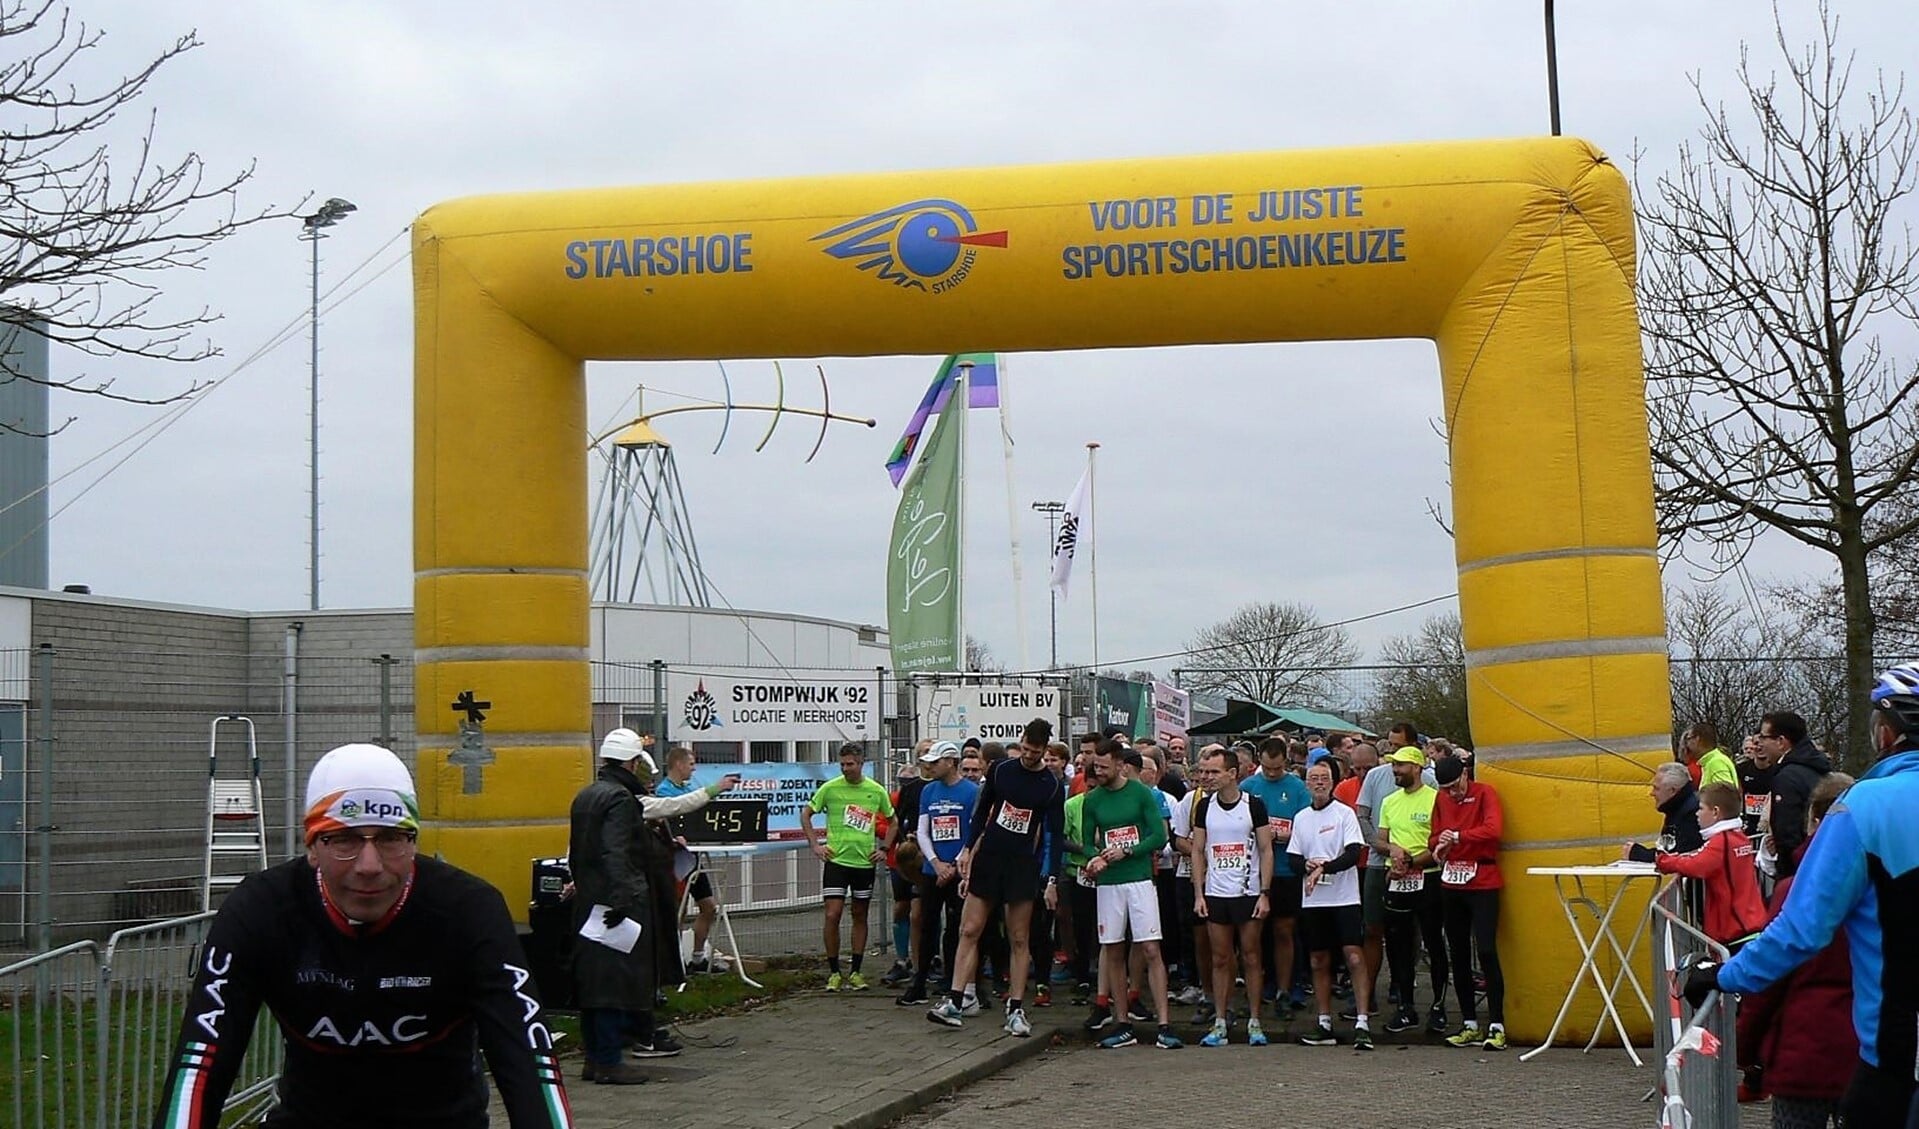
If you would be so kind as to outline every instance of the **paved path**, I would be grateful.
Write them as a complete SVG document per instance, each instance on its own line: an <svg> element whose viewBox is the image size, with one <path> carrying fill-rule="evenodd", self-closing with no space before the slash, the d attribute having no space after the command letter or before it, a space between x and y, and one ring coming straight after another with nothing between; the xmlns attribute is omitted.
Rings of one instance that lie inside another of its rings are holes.
<svg viewBox="0 0 1919 1129"><path fill-rule="evenodd" d="M578 1049L567 1059L569 1098L579 1129L673 1126L677 1129L771 1129L847 1127L866 1129L889 1124L958 1087L1042 1052L1049 1041L1042 1035L1018 1040L1003 1033L997 1020L983 1014L957 1030L928 1023L923 1008L905 1009L894 1005L894 994L876 983L870 991L854 994L803 993L749 1013L686 1025L679 1030L689 1049L680 1057L644 1063L657 1080L644 1086L606 1086L580 1082ZM1078 1009L1034 1009L1043 1032L1050 1029L1050 1010L1063 1022ZM493 1125L506 1124L495 1094Z"/></svg>
<svg viewBox="0 0 1919 1129"><path fill-rule="evenodd" d="M580 1129L674 1126L678 1129L871 1129L890 1124L946 1129L1008 1123L1004 1113L1054 1129L1109 1129L1121 1109L1130 1125L1187 1124L1205 1095L1236 1092L1312 1113L1297 1124L1377 1124L1399 1129L1541 1125L1601 1129L1651 1129L1659 1120L1656 1105L1639 1101L1655 1079L1651 1068L1634 1068L1621 1052L1562 1050L1522 1064L1517 1053L1466 1052L1427 1043L1423 1035L1383 1036L1380 1050L1366 1055L1347 1048L1305 1048L1278 1039L1269 1047L1199 1048L1196 1030L1180 1028L1190 1045L1174 1053L1141 1048L1097 1051L1077 1028L1084 1008L1031 1009L1037 1036L1019 1041L1003 1034L995 1017L983 1014L958 1031L928 1023L921 1010L895 1007L892 994L877 986L861 994L803 993L746 1014L685 1025L680 1031L689 1048L681 1057L645 1063L655 1082L632 1088L581 1083L577 1047L567 1059L570 1102ZM1744 1108L1742 1129L1769 1126L1766 1106ZM496 1099L493 1124L506 1124Z"/></svg>
<svg viewBox="0 0 1919 1129"><path fill-rule="evenodd" d="M1383 1126L1392 1129L1490 1129L1503 1126L1550 1126L1560 1129L1653 1129L1660 1115L1657 1104L1639 1100L1654 1080L1650 1069L1634 1068L1619 1051L1555 1050L1523 1064L1516 1052L1484 1053L1421 1044L1383 1045L1375 1052L1293 1046L1201 1048L1162 1052L1140 1048L1107 1052L1077 1042L987 1078L901 1122L902 1129L969 1129L1002 1124L1037 1124L1049 1129L1109 1129L1116 1124L1143 1126L1274 1124L1302 1126ZM1233 1093L1262 1104L1272 1116L1219 1112L1211 1096ZM1770 1127L1768 1106L1742 1106L1741 1129Z"/></svg>

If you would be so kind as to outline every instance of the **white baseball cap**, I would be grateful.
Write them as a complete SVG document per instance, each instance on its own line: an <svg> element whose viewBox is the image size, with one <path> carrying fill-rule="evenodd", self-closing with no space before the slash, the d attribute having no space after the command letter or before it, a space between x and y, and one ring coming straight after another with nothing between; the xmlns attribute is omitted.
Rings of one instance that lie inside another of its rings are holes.
<svg viewBox="0 0 1919 1129"><path fill-rule="evenodd" d="M609 733L603 741L599 751L599 758L606 761L625 762L637 757L641 759L648 773L658 775L657 765L644 746L641 736L629 728L618 728Z"/></svg>

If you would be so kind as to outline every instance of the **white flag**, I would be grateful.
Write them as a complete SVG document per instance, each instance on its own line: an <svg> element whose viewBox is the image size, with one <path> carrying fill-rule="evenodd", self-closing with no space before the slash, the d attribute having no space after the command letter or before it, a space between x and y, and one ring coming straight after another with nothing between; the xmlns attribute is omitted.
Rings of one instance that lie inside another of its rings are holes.
<svg viewBox="0 0 1919 1129"><path fill-rule="evenodd" d="M1067 597L1071 572L1081 535L1082 522L1089 486L1090 466L1082 475L1068 502L1053 547L1050 587L1058 589L1062 598Z"/></svg>

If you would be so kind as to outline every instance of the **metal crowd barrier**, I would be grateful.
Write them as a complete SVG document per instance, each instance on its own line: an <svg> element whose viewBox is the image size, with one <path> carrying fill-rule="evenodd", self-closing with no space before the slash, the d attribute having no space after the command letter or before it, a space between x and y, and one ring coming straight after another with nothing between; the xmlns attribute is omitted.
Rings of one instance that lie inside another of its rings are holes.
<svg viewBox="0 0 1919 1129"><path fill-rule="evenodd" d="M9 1029L5 1042L11 1090L0 1102L16 1129L129 1129L151 1123L186 1006L201 946L213 914L204 913L115 932L104 945L82 941L0 968L0 1025ZM225 1111L249 1119L271 1105L284 1047L271 1018L263 1009Z"/></svg>
<svg viewBox="0 0 1919 1129"><path fill-rule="evenodd" d="M1655 982L1666 986L1669 1011L1665 1022L1655 1024L1655 1049L1663 1063L1658 1091L1661 1103L1660 1129L1737 1129L1739 1122L1734 1010L1730 998L1714 991L1690 1017L1678 992L1685 969L1698 957L1707 955L1722 962L1731 957L1728 950L1698 929L1691 907L1698 901L1691 895L1689 879L1668 882L1653 902Z"/></svg>

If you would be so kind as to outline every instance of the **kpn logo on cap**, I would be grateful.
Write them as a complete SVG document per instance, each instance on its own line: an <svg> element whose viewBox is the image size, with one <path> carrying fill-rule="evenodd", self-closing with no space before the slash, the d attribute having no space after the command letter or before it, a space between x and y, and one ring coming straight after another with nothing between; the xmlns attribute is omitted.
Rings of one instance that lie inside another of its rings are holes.
<svg viewBox="0 0 1919 1129"><path fill-rule="evenodd" d="M418 821L417 807L412 797L386 789L357 789L337 794L323 813L323 819L343 827L374 826L416 828Z"/></svg>

